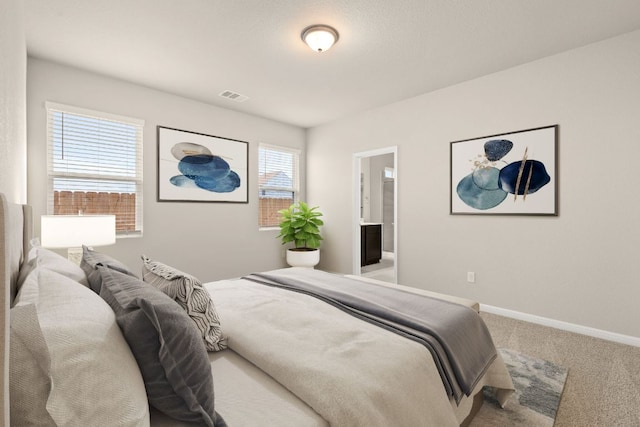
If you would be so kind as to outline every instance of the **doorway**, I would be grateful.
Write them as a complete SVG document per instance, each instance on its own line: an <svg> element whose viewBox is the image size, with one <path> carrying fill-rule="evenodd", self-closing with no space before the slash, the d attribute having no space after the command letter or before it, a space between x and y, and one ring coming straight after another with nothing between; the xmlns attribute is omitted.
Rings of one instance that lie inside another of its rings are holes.
<svg viewBox="0 0 640 427"><path fill-rule="evenodd" d="M352 224L354 236L353 253L353 274L394 283L397 283L398 276L397 231L397 147L393 146L354 154L354 178L353 182L354 204Z"/></svg>

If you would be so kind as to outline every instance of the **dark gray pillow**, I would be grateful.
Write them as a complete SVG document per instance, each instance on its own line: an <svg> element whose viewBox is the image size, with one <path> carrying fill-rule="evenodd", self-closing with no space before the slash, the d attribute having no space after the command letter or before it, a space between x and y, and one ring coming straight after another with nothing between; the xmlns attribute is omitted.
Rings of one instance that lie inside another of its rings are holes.
<svg viewBox="0 0 640 427"><path fill-rule="evenodd" d="M102 284L100 295L114 310L117 322L137 361L145 383L149 403L160 411L177 420L195 423L212 427L224 425L224 421L214 412L214 396L213 381L208 354L198 331L189 317L179 305L169 297L152 286L136 278L98 264L97 271L101 277Z"/></svg>
<svg viewBox="0 0 640 427"><path fill-rule="evenodd" d="M80 266L86 275L89 283L89 287L95 292L99 294L102 280L101 276L96 269L98 265L104 266L135 278L137 277L126 265L108 255L96 251L84 245L82 246L83 254Z"/></svg>

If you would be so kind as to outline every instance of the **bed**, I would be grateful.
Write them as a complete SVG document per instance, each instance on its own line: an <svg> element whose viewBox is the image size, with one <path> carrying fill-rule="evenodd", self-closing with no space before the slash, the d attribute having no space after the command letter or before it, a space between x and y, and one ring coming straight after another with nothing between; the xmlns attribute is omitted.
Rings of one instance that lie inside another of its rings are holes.
<svg viewBox="0 0 640 427"><path fill-rule="evenodd" d="M266 282L280 278L284 284L304 278L322 288L327 273L284 269L260 275L201 284L214 305L219 327L208 329L217 342L184 341L196 328L173 318L165 323L154 304L140 304L137 311L113 305L122 304L125 290L143 283L115 261L99 263L87 274L31 242L32 221L29 206L9 204L2 194L2 220L3 326L2 377L4 397L1 407L5 425L16 425L17 420L42 425L79 425L184 426L196 425L241 426L447 426L468 425L482 403L482 387L492 386L501 405L505 403L513 390L511 379L499 353L492 357L476 378L465 385L466 392L450 392L436 357L421 343L346 312L336 304L302 290ZM335 276L339 286L362 290L379 289L387 299L386 292L405 293L415 299L442 300L457 310L477 317L477 302L351 276ZM146 381L155 363L168 354L173 358L171 368L160 366L170 385L171 398L152 396L159 384ZM159 338L147 330L130 332L141 315L159 331ZM155 359L147 363L138 358L139 352L155 345ZM156 272L143 257L143 277ZM97 294L90 277L97 273L101 280ZM167 415L189 412L181 421ZM183 365L188 367L177 380L173 378ZM168 311L179 305L166 303ZM174 414L172 404L181 406Z"/></svg>

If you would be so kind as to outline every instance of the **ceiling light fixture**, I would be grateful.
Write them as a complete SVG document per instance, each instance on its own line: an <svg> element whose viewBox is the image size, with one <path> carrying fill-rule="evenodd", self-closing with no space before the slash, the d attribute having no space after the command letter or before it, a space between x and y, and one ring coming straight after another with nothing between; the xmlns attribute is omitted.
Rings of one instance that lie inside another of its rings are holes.
<svg viewBox="0 0 640 427"><path fill-rule="evenodd" d="M304 29L301 35L302 40L313 50L319 52L323 52L331 48L333 44L337 42L339 38L338 32L332 27L325 25L313 25Z"/></svg>

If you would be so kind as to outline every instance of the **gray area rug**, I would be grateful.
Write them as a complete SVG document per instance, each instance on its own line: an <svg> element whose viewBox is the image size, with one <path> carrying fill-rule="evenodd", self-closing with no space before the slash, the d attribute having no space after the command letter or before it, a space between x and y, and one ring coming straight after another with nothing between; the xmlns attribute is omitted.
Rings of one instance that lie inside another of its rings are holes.
<svg viewBox="0 0 640 427"><path fill-rule="evenodd" d="M499 349L513 380L515 392L502 410L493 396L490 388L484 389L485 403L469 427L507 426L552 427L556 416L567 375L568 369L559 366L547 361L531 357L513 350L505 349Z"/></svg>

